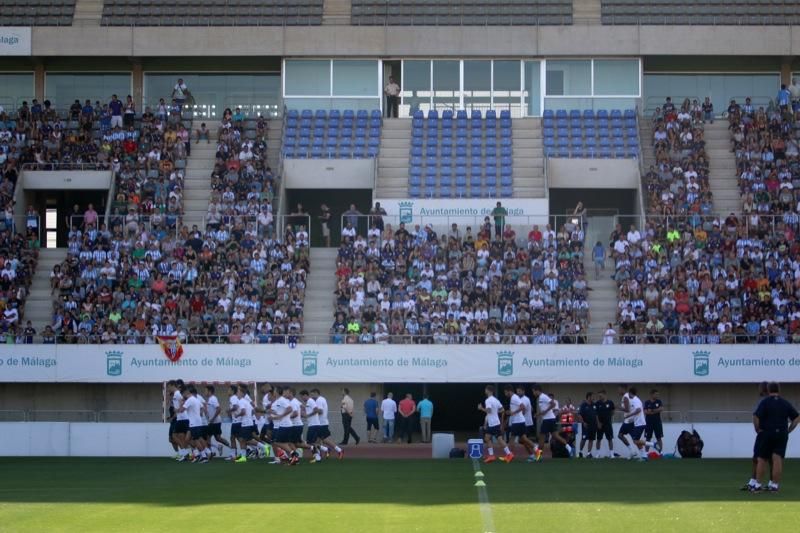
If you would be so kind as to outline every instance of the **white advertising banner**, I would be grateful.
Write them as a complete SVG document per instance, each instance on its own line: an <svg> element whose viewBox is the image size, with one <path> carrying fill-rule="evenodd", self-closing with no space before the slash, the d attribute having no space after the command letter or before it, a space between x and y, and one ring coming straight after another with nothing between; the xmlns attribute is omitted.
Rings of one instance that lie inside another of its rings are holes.
<svg viewBox="0 0 800 533"><path fill-rule="evenodd" d="M0 27L0 56L30 56L32 52L31 41L31 27Z"/></svg>
<svg viewBox="0 0 800 533"><path fill-rule="evenodd" d="M498 199L459 199L437 200L431 199L403 200L395 198L374 200L380 203L393 223L404 222L407 226L418 224L422 226L426 224L441 226L456 223L462 228L471 225L474 232L486 216L490 216L499 200L507 211L506 222L516 227L525 228L537 224L542 226L548 222L549 207L547 198L523 199L518 198Z"/></svg>
<svg viewBox="0 0 800 533"><path fill-rule="evenodd" d="M386 382L440 383L505 382L583 383L642 382L677 383L728 383L776 380L783 382L800 382L800 351L794 345L676 345L672 346L594 345L301 345L293 349L285 345L203 345L184 345L184 354L178 362L169 361L158 345L8 345L0 347L0 382L73 382L104 383L113 382L158 383L175 378L191 381L236 381L381 383Z"/></svg>

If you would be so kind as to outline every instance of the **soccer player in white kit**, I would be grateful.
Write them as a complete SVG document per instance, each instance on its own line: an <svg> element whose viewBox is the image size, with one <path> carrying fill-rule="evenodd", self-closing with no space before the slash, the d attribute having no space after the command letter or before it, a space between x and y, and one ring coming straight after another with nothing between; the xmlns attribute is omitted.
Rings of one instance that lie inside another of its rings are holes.
<svg viewBox="0 0 800 533"><path fill-rule="evenodd" d="M625 423L632 424L629 433L638 451L638 455L634 454L632 458L645 461L647 460L647 453L645 447L645 440L643 436L646 426L646 420L642 401L637 394L637 389L634 387L629 387L628 394L629 410L626 414L625 419Z"/></svg>
<svg viewBox="0 0 800 533"><path fill-rule="evenodd" d="M541 417L541 425L539 433L539 447L543 448L546 440L555 439L562 443L571 457L573 449L566 440L561 436L557 430L555 409L558 407L556 401L542 391L541 386L537 384L533 386L533 394L537 401L538 412L537 416Z"/></svg>
<svg viewBox="0 0 800 533"><path fill-rule="evenodd" d="M632 424L627 422L627 416L621 425L617 436L623 443L629 451L630 457L628 458L633 458L636 454L628 440L626 436L630 434L633 428ZM618 392L621 396L620 406L619 408L623 413L624 416L631 411L629 391L628 386L622 383L618 388Z"/></svg>
<svg viewBox="0 0 800 533"><path fill-rule="evenodd" d="M239 447L239 457L234 461L238 463L243 463L247 461L246 453L249 445L254 444L253 439L253 435L255 431L255 423L253 415L253 406L245 388L241 386L237 388L238 407L237 414L240 421L240 425L238 437Z"/></svg>
<svg viewBox="0 0 800 533"><path fill-rule="evenodd" d="M192 385L183 389L183 394L184 402L178 413L185 413L189 423L191 439L191 444L199 453L199 462L208 462L208 452L205 446L203 437L202 408L202 401L197 397L196 390ZM194 458L193 462L198 458Z"/></svg>
<svg viewBox="0 0 800 533"><path fill-rule="evenodd" d="M513 455L502 436L502 431L500 417L504 410L502 404L494 395L495 391L493 385L487 385L484 390L486 398L483 402L478 404L478 410L485 413L483 437L487 455L483 463L493 463L496 459L492 443L492 438L495 437L499 445L503 447L505 456L500 460L503 462L509 462L513 459Z"/></svg>
<svg viewBox="0 0 800 533"><path fill-rule="evenodd" d="M520 396L516 393L513 386L509 385L504 387L505 396L509 399L509 409L506 414L507 416L508 430L511 436L517 438L519 443L523 445L529 456L529 461L535 460L533 443L528 438L525 423L525 412L526 408ZM513 452L512 456L509 460L513 459Z"/></svg>
<svg viewBox="0 0 800 533"><path fill-rule="evenodd" d="M522 385L518 385L516 389L518 395L525 408L524 412L526 436L533 447L533 452L529 457L528 462L537 461L541 460L542 453L537 441L537 435L536 424L534 418L534 414L531 400L526 394L525 387Z"/></svg>
<svg viewBox="0 0 800 533"><path fill-rule="evenodd" d="M292 422L292 439L295 449L293 454L298 460L302 458L303 449L310 449L311 447L303 441L303 429L304 425L303 418L305 408L303 403L299 398L295 397L295 390L291 386L288 390L290 395L290 404L292 408L291 418Z"/></svg>
<svg viewBox="0 0 800 533"><path fill-rule="evenodd" d="M222 436L221 421L221 406L218 399L215 394L215 387L209 384L206 388L207 399L206 397L206 410L208 421L207 441L210 447L212 436L218 443L218 455L221 456L223 445L231 448L231 443Z"/></svg>
<svg viewBox="0 0 800 533"><path fill-rule="evenodd" d="M311 446L312 456L311 463L315 463L321 461L321 455L317 446L317 443L319 439L317 435L319 426L319 413L318 413L315 400L311 398L307 390L300 390L300 399L304 406L303 415L307 422L306 443Z"/></svg>
<svg viewBox="0 0 800 533"><path fill-rule="evenodd" d="M328 403L325 397L321 395L320 390L316 388L310 389L310 397L315 400L316 407L316 411L319 416L319 424L316 436L321 443L320 447L320 451L328 455L330 449L334 449L337 454L337 458L341 460L344 455L343 450L332 438L329 428L328 407Z"/></svg>
<svg viewBox="0 0 800 533"><path fill-rule="evenodd" d="M290 393L288 388L284 390L282 395L278 397L272 402L271 409L271 415L275 425L275 432L273 442L274 446L284 451L287 455L291 457L290 464L296 464L299 459L292 454L296 449L293 443L293 425L291 417L293 410L290 399Z"/></svg>

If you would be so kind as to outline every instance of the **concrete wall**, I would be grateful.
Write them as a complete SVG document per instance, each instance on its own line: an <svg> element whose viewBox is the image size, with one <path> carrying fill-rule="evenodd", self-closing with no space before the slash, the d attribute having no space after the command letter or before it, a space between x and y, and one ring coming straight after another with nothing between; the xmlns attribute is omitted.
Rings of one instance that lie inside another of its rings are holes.
<svg viewBox="0 0 800 533"><path fill-rule="evenodd" d="M639 170L638 161L634 159L569 159L551 158L548 162L548 180L550 188L594 189L601 185L603 189L637 189L639 184Z"/></svg>
<svg viewBox="0 0 800 533"><path fill-rule="evenodd" d="M111 171L35 171L25 170L22 175L22 187L26 190L78 190L82 189L93 190L104 190L110 188L112 175Z"/></svg>
<svg viewBox="0 0 800 533"><path fill-rule="evenodd" d="M375 181L375 165L373 159L285 159L283 171L287 189L372 189Z"/></svg>
<svg viewBox="0 0 800 533"><path fill-rule="evenodd" d="M142 411L159 412L162 407L162 386L158 384L117 384L41 383L37 384L5 383L0 386L0 413L15 411L50 411L50 419L74 420L83 418L66 414L62 417L53 416L58 412L77 411ZM685 414L691 411L705 411L704 415L696 415L696 419L714 420L718 419L730 421L747 419L758 399L755 384L709 384L705 385L637 383L640 395L645 398L651 388L658 388L666 410ZM383 384L325 384L299 383L294 385L297 390L317 386L328 399L332 413L336 413L342 387L349 387L356 406L356 420L360 425L363 411L362 404L372 390L381 396L384 389ZM553 392L562 403L569 397L577 405L588 391L597 391L604 388L615 402L618 396L616 392L617 383L599 384L557 384L546 386L547 392ZM783 395L796 405L800 405L800 384L783 384ZM224 386L218 384L218 395L222 398ZM738 412L736 419L731 415L719 414L726 412ZM399 386L392 386L395 394L402 392ZM446 401L432 395L432 402ZM475 388L465 384L464 391L471 391ZM467 399L458 398L458 403Z"/></svg>
<svg viewBox="0 0 800 533"><path fill-rule="evenodd" d="M0 449L0 456L128 457L132 456L151 457L168 457L174 453L167 441L168 425L159 423L138 424L128 423L0 423L0 434L14 436L5 440ZM748 458L752 456L753 429L750 423L731 424L719 423L715 424L697 424L693 426L701 436L705 444L703 454L704 458ZM688 425L666 423L664 427L664 453L672 453L678 436L683 429L690 429ZM800 453L800 439L790 438L786 457L798 457ZM222 428L225 434L229 431L227 424ZM334 438L339 435L334 430Z"/></svg>
<svg viewBox="0 0 800 533"><path fill-rule="evenodd" d="M322 49L327 57L358 56L402 57L423 56L533 56L670 55L791 56L800 54L800 33L794 26L625 26L574 25L539 27L379 27L335 26L263 28L259 27L137 27L33 27L32 55L39 56L211 57L216 56L319 56Z"/></svg>

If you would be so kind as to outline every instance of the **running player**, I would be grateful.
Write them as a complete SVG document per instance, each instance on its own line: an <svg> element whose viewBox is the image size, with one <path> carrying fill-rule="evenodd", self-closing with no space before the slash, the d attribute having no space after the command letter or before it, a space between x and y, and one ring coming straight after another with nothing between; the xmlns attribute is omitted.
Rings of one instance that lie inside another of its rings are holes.
<svg viewBox="0 0 800 533"><path fill-rule="evenodd" d="M316 387L310 390L310 397L315 401L316 407L316 411L319 416L319 425L316 433L317 439L321 442L320 451L327 456L331 448L337 453L337 458L341 460L344 456L343 449L333 440L329 429L328 404L326 399Z"/></svg>
<svg viewBox="0 0 800 533"><path fill-rule="evenodd" d="M645 440L642 438L646 427L646 420L642 401L637 394L637 389L631 386L628 390L628 401L630 409L626 416L626 422L631 425L628 433L632 440L638 451L638 455L634 454L631 458L643 461L647 461L647 453L645 447Z"/></svg>
<svg viewBox="0 0 800 533"><path fill-rule="evenodd" d="M579 447L579 457L583 457L583 448L588 443L586 458L592 458L592 447L597 435L597 419L594 402L594 397L592 392L587 392L584 400L579 407L578 412L578 420L581 425L581 439Z"/></svg>
<svg viewBox="0 0 800 533"><path fill-rule="evenodd" d="M752 471L750 481L739 489L743 491L751 490L758 483L757 478L758 455L763 437L763 432L759 432L757 427L756 430L756 436L754 442L752 462ZM759 385L759 400L756 406L756 410L760 403L768 394L768 384L766 381L762 381Z"/></svg>
<svg viewBox="0 0 800 533"><path fill-rule="evenodd" d="M266 416L266 422L261 428L259 436L259 440L264 443L271 443L274 429L274 425L270 417L270 410L272 401L275 399L275 390L273 386L269 384L264 384L261 389L262 393L261 408Z"/></svg>
<svg viewBox="0 0 800 533"><path fill-rule="evenodd" d="M293 443L293 425L291 417L293 410L289 390L287 387L281 396L276 398L272 403L271 408L271 415L276 425L274 438L273 442L275 447L283 451L290 459L288 463L294 465L300 460L294 455L295 447ZM276 459L273 463L280 463L280 459Z"/></svg>
<svg viewBox="0 0 800 533"><path fill-rule="evenodd" d="M549 396L543 392L541 386L537 384L533 386L533 394L537 401L537 416L541 418L541 424L539 432L539 447L544 448L546 442L549 443L551 439L555 439L565 446L567 452L571 457L573 450L569 442L560 435L557 429L555 408L556 410L556 402Z"/></svg>
<svg viewBox="0 0 800 533"><path fill-rule="evenodd" d="M199 453L199 457L193 457L192 461L208 462L208 452L204 444L201 412L202 410L202 402L197 396L196 388L191 384L189 387L184 387L182 394L184 401L178 412L180 414L185 412L190 429L190 443Z"/></svg>
<svg viewBox="0 0 800 533"><path fill-rule="evenodd" d="M222 436L221 415L221 407L218 399L215 394L215 387L209 384L206 388L207 399L206 397L206 409L208 421L208 426L207 437L209 446L211 446L211 438L213 437L217 442L217 455L222 456L223 446L231 447L231 443Z"/></svg>
<svg viewBox="0 0 800 533"><path fill-rule="evenodd" d="M529 456L528 462L532 458L536 461L541 460L542 452L538 445L536 425L532 405L530 398L526 395L526 391L524 385L517 385L517 394L525 408L524 414L525 418L525 435L532 444L534 449L533 455Z"/></svg>
<svg viewBox="0 0 800 533"><path fill-rule="evenodd" d="M255 424L253 414L253 406L248 394L247 388L241 385L237 388L238 408L237 412L240 423L238 434L239 456L234 462L243 463L247 461L247 454L248 446L254 445Z"/></svg>
<svg viewBox="0 0 800 533"><path fill-rule="evenodd" d="M762 490L769 492L778 492L782 476L783 464L789 435L797 426L800 421L800 415L793 405L780 396L780 388L777 382L770 382L767 389L768 395L759 404L753 415L753 423L757 432L764 433L759 447L756 481L750 490L754 492ZM771 473L769 481L764 488L760 483L769 464L771 460Z"/></svg>
<svg viewBox="0 0 800 533"><path fill-rule="evenodd" d="M321 461L321 455L318 448L317 443L319 439L317 435L319 424L319 413L318 413L315 400L311 398L307 390L300 390L300 399L304 406L303 414L307 424L307 429L305 442L311 447L312 455L311 463L315 463Z"/></svg>
<svg viewBox="0 0 800 533"><path fill-rule="evenodd" d="M597 392L598 398L594 405L597 418L597 428L595 445L595 458L602 458L600 451L603 437L607 440L609 449L607 457L614 458L613 445L613 430L612 419L615 408L614 402L607 398L605 389Z"/></svg>
<svg viewBox="0 0 800 533"><path fill-rule="evenodd" d="M176 385L177 389L173 395L173 406L175 406L176 417L175 434L178 444L180 448L179 453L180 454L179 461L184 461L188 459L191 453L190 446L190 424L186 411L182 409L185 398L185 394L186 388L181 380L176 380Z"/></svg>
<svg viewBox="0 0 800 533"><path fill-rule="evenodd" d="M165 402L167 406L169 423L168 439L175 452L175 460L180 459L180 441L176 430L177 414L177 409L180 405L182 399L175 380L167 381Z"/></svg>
<svg viewBox="0 0 800 533"><path fill-rule="evenodd" d="M292 409L291 417L292 423L292 442L295 448L294 454L298 459L302 459L303 450L312 448L303 441L303 436L305 405L295 395L295 389L291 387L288 390L290 394L289 398Z"/></svg>
<svg viewBox="0 0 800 533"><path fill-rule="evenodd" d="M228 413L231 418L230 436L230 443L231 453L227 460L235 460L238 455L238 448L237 443L241 426L241 419L239 415L239 407L238 388L235 384L230 386L231 395L229 396Z"/></svg>
<svg viewBox="0 0 800 533"><path fill-rule="evenodd" d="M529 440L526 434L525 417L525 407L519 395L515 392L515 388L510 385L504 386L504 394L509 400L509 409L506 414L509 426L510 435L517 438L519 443L523 445L529 455L528 462L532 462L536 461L533 443ZM507 462L513 460L513 453L506 457Z"/></svg>
<svg viewBox="0 0 800 533"><path fill-rule="evenodd" d="M650 392L650 398L644 402L644 408L646 425L645 434L645 439L649 445L653 445L659 453L663 450L663 426L661 416L663 409L663 403L659 397L659 391L653 388ZM652 442L653 436L656 439L654 445Z"/></svg>
<svg viewBox="0 0 800 533"><path fill-rule="evenodd" d="M513 455L502 436L502 432L500 416L504 411L503 407L499 400L493 395L495 391L493 385L487 385L484 390L486 398L483 402L478 404L478 410L485 413L484 428L483 438L487 452L487 456L484 460L485 463L491 463L496 460L492 443L493 436L503 448L505 456L500 460L504 462L509 462L513 459Z"/></svg>
<svg viewBox="0 0 800 533"><path fill-rule="evenodd" d="M623 422L621 425L617 436L623 443L627 449L629 454L629 458L634 458L635 452L631 447L631 445L626 436L629 435L633 427L632 422L627 422L625 417ZM618 387L618 392L621 396L620 405L619 409L622 411L624 417L631 411L630 400L628 390L628 386L624 384L620 384Z"/></svg>

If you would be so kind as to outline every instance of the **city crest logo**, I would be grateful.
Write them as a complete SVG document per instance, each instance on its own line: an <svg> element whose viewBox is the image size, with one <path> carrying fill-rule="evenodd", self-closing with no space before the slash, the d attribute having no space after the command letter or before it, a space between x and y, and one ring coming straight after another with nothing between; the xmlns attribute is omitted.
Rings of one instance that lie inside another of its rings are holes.
<svg viewBox="0 0 800 533"><path fill-rule="evenodd" d="M402 223L408 224L412 223L413 219L413 202L407 201L402 201L398 203L399 207L399 222Z"/></svg>
<svg viewBox="0 0 800 533"><path fill-rule="evenodd" d="M108 376L115 377L122 375L123 368L122 359L123 352L119 351L106 351L107 374Z"/></svg>
<svg viewBox="0 0 800 533"><path fill-rule="evenodd" d="M317 375L318 367L317 360L318 352L314 350L305 350L301 352L302 354L302 374L306 376L313 376Z"/></svg>
<svg viewBox="0 0 800 533"><path fill-rule="evenodd" d="M499 376L507 377L513 375L514 358L514 352L510 351L497 351L497 372Z"/></svg>
<svg viewBox="0 0 800 533"><path fill-rule="evenodd" d="M710 355L709 351L698 350L693 352L693 372L695 376L701 377L708 376L710 371L710 363L709 361Z"/></svg>

